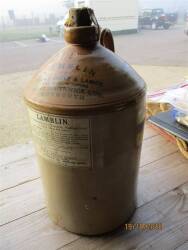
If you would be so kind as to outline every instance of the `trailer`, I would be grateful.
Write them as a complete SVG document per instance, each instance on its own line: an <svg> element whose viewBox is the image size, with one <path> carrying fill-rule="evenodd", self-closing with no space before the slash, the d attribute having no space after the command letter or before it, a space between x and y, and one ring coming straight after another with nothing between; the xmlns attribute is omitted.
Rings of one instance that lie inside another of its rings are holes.
<svg viewBox="0 0 188 250"><path fill-rule="evenodd" d="M138 28L138 20L139 10L138 1L136 0L75 0L74 2L74 6L77 7L89 7L93 9L94 9L96 17L97 17L99 24L102 27L107 27L111 29L114 33L128 33L137 32Z"/></svg>

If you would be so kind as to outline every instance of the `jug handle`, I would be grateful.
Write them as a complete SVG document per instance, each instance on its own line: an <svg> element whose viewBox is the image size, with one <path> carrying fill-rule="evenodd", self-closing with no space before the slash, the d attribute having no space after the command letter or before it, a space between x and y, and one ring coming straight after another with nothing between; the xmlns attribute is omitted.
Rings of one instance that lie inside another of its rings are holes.
<svg viewBox="0 0 188 250"><path fill-rule="evenodd" d="M115 52L114 42L113 38L112 33L109 29L103 29L101 32L100 37L100 41L101 45L110 50L113 52Z"/></svg>

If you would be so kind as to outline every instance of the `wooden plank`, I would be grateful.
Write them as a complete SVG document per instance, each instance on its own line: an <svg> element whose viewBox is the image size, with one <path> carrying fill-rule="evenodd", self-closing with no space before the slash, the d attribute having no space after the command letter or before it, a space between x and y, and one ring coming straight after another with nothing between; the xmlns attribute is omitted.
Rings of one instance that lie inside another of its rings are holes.
<svg viewBox="0 0 188 250"><path fill-rule="evenodd" d="M174 250L187 250L188 248L188 242L186 242L183 244Z"/></svg>
<svg viewBox="0 0 188 250"><path fill-rule="evenodd" d="M4 170L0 173L3 178L2 184L7 187L10 187L10 185L19 184L16 188L2 192L1 197L2 203L0 208L1 214L5 214L2 219L1 224L7 223L11 221L19 218L22 216L30 214L32 212L45 206L42 201L43 199L41 188L39 180L32 182L32 178L39 176L38 169L34 163L32 157L25 159L21 161L18 161L13 164L8 164L9 168L6 169L4 174ZM147 202L148 202L171 189L176 187L184 183L187 179L187 161L180 154L176 153L171 156L165 157L141 169L139 181L139 185L138 206L140 206ZM19 209L11 211L11 207L19 208ZM165 181L169 179L169 183ZM31 180L31 183L26 183Z"/></svg>
<svg viewBox="0 0 188 250"><path fill-rule="evenodd" d="M34 147L32 142L30 142L26 144L19 144L12 146L0 149L0 169L10 163L22 160L25 158L27 158L33 156L35 153ZM151 128L146 124L145 126L144 135L144 139L149 139L149 138L157 135L157 132Z"/></svg>
<svg viewBox="0 0 188 250"><path fill-rule="evenodd" d="M188 197L187 194L183 194L184 190L188 187L188 183L182 187L168 193L150 203L143 206L137 210L131 221L133 223L163 223L165 228L161 231L146 231L134 230L128 233L124 230L119 231L109 235L100 237L81 237L73 235L76 238L71 238L72 234L64 231L55 226L49 221L45 209L39 212L23 218L6 225L0 229L0 233L2 240L2 249L44 249L49 250L61 249L90 250L99 249L103 250L112 249L117 249L121 250L128 249L160 249L169 250L174 249L188 240L186 236L182 231L182 228L188 225L188 211L182 211L181 220L172 221L172 216L174 219L179 211L179 207L175 205L179 203L182 208L188 201ZM167 203L165 212L162 210ZM180 196L180 192L184 198L183 200ZM182 221L184 222L182 226Z"/></svg>
<svg viewBox="0 0 188 250"><path fill-rule="evenodd" d="M188 180L187 160L182 157L179 153L174 153L173 155L165 157L141 169L140 170L138 184L138 207L150 201L172 189L184 183ZM4 214L0 220L1 224L7 223L19 218L27 215L44 207L44 201L42 188L39 180L34 180L36 181L27 182L14 188L9 189L0 193L1 206L0 207L0 214ZM17 208L12 211L12 207Z"/></svg>
<svg viewBox="0 0 188 250"><path fill-rule="evenodd" d="M65 245L79 238L79 236L70 233L56 226L52 223L48 217L46 209L37 212L18 220L12 222L1 227L0 228L0 249L5 250L24 250L28 249L29 250L33 249L42 250L49 250L58 249L60 246Z"/></svg>
<svg viewBox="0 0 188 250"><path fill-rule="evenodd" d="M145 122L144 135L144 140L148 139L155 136L160 135L146 123Z"/></svg>
<svg viewBox="0 0 188 250"><path fill-rule="evenodd" d="M15 249L13 250L20 249L18 250L25 249L42 249L40 250L47 249L54 250L65 245L65 241L58 247L56 242L53 246L51 240L51 235L57 235L56 230L61 231L60 229L55 227L55 232L54 231L54 227L47 217L46 211L45 209L38 212L28 216L22 218L6 225L0 228L0 237L2 244L2 249L6 250L7 249ZM109 237L99 238L101 237L87 238L81 238L81 248L78 248L77 240L81 237L75 237L75 244L73 249L84 249L83 247L84 245L86 250L98 248L98 241L103 244L111 243L111 241L115 241L120 237L122 240L122 234L123 232L123 239L125 236L125 230L119 234L118 233ZM137 221L145 223L161 221L163 219L163 215L159 215L161 214L149 204L148 204L143 208L138 209L133 218L132 222ZM140 240L144 240L143 239L140 234ZM89 244L91 246L96 248L89 248ZM40 234L42 236L38 238ZM62 236L62 240L65 240ZM85 239L89 240L85 242ZM108 249L113 249L112 247ZM91 245L90 244L91 239Z"/></svg>
<svg viewBox="0 0 188 250"><path fill-rule="evenodd" d="M111 249L130 249L135 248L144 249L163 249L165 250L178 248L184 244L188 239L188 213L187 209L188 205L188 184L187 184L156 199L155 198L188 180L187 161L178 153L171 152L168 157L156 151L157 154L151 155L151 159L156 159L152 164L148 163L140 170L139 189L139 206L145 203L145 205L139 208L132 219L133 223L145 223L162 222L166 225L163 231L155 231L141 232L137 230L128 233L124 230L107 236L90 238L77 236L60 229L52 224L47 216L46 209L42 209L44 205L43 197L39 180L32 181L25 183L19 174L23 171L19 171L20 157L15 158L15 163L11 164L12 159L4 165L10 165L9 173L11 177L9 181L10 185L14 184L15 169L18 174L16 179L20 178L20 182L17 187L1 192L1 196L0 213L3 219L1 223L9 223L0 227L0 249L51 249L49 250L61 249L63 245L65 249ZM32 158L28 155L21 162L26 161L22 165L23 169L26 164L33 166L31 163ZM29 178L31 173L26 167L27 172L22 176L28 180L33 180ZM156 142L158 136L151 136L145 141ZM32 176L38 176L37 172ZM162 159L157 159L157 155ZM12 167L17 163L17 167ZM41 211L34 212L39 209ZM146 147L146 153L148 152Z"/></svg>
<svg viewBox="0 0 188 250"><path fill-rule="evenodd" d="M34 147L32 142L28 142L30 143L22 144L17 144L9 147L1 148L0 151L0 167L11 163L17 161L33 156L35 153ZM154 136L158 135L156 131L151 128L146 124L145 126L144 135L144 139L147 139Z"/></svg>
<svg viewBox="0 0 188 250"><path fill-rule="evenodd" d="M183 157L179 152L170 155L148 165L140 169L139 177L138 182L138 200L139 206L154 199L159 196L185 183L188 179L188 160Z"/></svg>
<svg viewBox="0 0 188 250"><path fill-rule="evenodd" d="M29 157L17 161L13 163L9 163L0 167L0 191L5 190L12 187L19 185L37 178L40 176L38 167L34 156L27 156Z"/></svg>
<svg viewBox="0 0 188 250"><path fill-rule="evenodd" d="M7 164L20 160L26 157L29 157L34 155L34 148L32 143L30 142L26 144L19 144L12 146L0 149L0 167Z"/></svg>
<svg viewBox="0 0 188 250"><path fill-rule="evenodd" d="M2 162L8 162L9 158L16 160L15 162L10 162L6 164L2 164L0 168L0 191L22 184L22 183L30 181L34 179L39 178L40 174L35 158L33 155L33 146L31 144L25 145L23 147L19 146L17 150L13 145L13 149L9 148L2 152L6 153L6 150L8 150L7 157L3 156L5 160ZM163 157L167 154L170 154L177 151L176 146L170 143L160 136L153 136L144 141L143 146L141 160L141 167L148 164L159 159L159 158ZM21 151L23 155L21 159ZM11 154L14 156L11 158ZM15 149L15 154L13 153Z"/></svg>
<svg viewBox="0 0 188 250"><path fill-rule="evenodd" d="M188 210L180 211L180 207L188 205L188 194L184 192L185 188L188 189L188 182L186 184L179 188L164 195L152 202L141 207L137 210L130 223L163 223L163 230L152 230L148 231L134 230L127 232L124 230L118 231L120 232L115 232L107 236L90 238L89 237L81 238L59 249L72 250L93 250L97 249L104 250L119 249L117 250L134 249L145 250L149 249L162 250L170 250L175 249L186 242L188 239L188 234L184 234L182 230L185 225L188 226ZM176 218L176 213L181 213L181 218ZM182 193L183 199L180 197L179 193ZM160 210L162 207L162 210L165 206L165 212ZM159 201L163 205L159 206ZM169 211L171 213L169 216ZM165 201L168 200L168 203Z"/></svg>
<svg viewBox="0 0 188 250"><path fill-rule="evenodd" d="M159 231L145 231L147 232L142 231L128 232L123 232L120 234L112 234L111 237L107 237L103 236L104 237L93 238L83 237L70 244L59 249L58 250L62 249L67 250L98 250L96 249L105 250L112 250L116 249L121 250L133 250L131 249L147 250L151 249L156 250L170 250L175 249L176 246L185 242L186 238L179 229L172 228L171 230L169 225L169 229L166 229L161 232ZM160 215L153 218L153 221L160 223L161 219L165 222L167 220ZM144 223L149 223L145 218Z"/></svg>
<svg viewBox="0 0 188 250"><path fill-rule="evenodd" d="M182 184L181 188L177 188L177 189L173 191L166 197L165 202L164 201L162 197L160 197L156 200L153 201L153 205L156 207L159 212L166 216L167 214L168 216L168 218L180 228L181 228L182 232L185 232L185 234L188 240L188 219L186 222L185 219L185 214L187 214L188 212L188 185L187 183L183 185Z"/></svg>
<svg viewBox="0 0 188 250"><path fill-rule="evenodd" d="M152 204L157 210L157 211L169 220L169 224L163 226L167 227L166 228L167 234L161 235L152 239L148 239L148 241L142 244L142 248L138 248L144 250L150 248L148 247L152 245L153 249L160 249L161 244L162 245L164 246L162 249L175 249L188 240L188 182L180 187L168 193L168 195L165 195L153 201ZM165 247L166 244L166 248L163 248Z"/></svg>
<svg viewBox="0 0 188 250"><path fill-rule="evenodd" d="M0 225L2 225L19 218L34 212L40 209L45 207L43 193L40 179L34 181L25 183L16 187L12 189L9 189L5 191L0 193Z"/></svg>
<svg viewBox="0 0 188 250"><path fill-rule="evenodd" d="M141 160L140 165L141 167L157 160L168 155L178 151L177 146L168 141L164 138L162 136L158 135L150 138L148 140L144 140L143 145L141 156Z"/></svg>

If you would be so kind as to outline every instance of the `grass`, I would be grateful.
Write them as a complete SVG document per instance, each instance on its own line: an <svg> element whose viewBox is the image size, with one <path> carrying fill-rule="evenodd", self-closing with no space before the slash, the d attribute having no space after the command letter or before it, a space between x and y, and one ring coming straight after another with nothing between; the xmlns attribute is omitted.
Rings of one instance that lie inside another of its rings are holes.
<svg viewBox="0 0 188 250"><path fill-rule="evenodd" d="M34 39L39 37L43 34L47 35L48 37L57 36L58 34L55 26L52 27L52 31L50 31L50 24L49 26L47 25L41 26L35 26L11 27L5 27L4 29L0 29L0 42L16 41L21 40Z"/></svg>

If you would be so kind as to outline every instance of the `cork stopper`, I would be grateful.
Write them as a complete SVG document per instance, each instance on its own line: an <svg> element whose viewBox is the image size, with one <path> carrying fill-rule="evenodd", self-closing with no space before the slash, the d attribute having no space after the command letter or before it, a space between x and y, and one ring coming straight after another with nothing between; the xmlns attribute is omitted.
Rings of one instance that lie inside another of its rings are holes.
<svg viewBox="0 0 188 250"><path fill-rule="evenodd" d="M93 10L89 8L83 7L85 8L71 8L69 11L69 16L65 23L64 28L65 26L64 34L64 38L68 43L77 44L94 44L99 40L100 32L100 28L96 18Z"/></svg>
<svg viewBox="0 0 188 250"><path fill-rule="evenodd" d="M71 8L69 11L69 16L65 23L65 26L70 27L88 26L90 26L92 25L91 14L93 13L92 9L84 7L85 8Z"/></svg>

